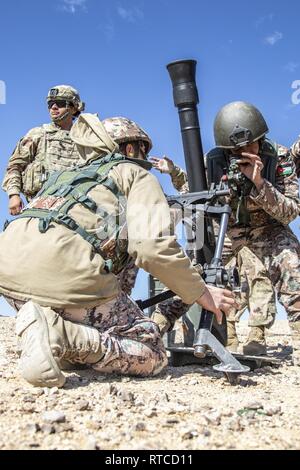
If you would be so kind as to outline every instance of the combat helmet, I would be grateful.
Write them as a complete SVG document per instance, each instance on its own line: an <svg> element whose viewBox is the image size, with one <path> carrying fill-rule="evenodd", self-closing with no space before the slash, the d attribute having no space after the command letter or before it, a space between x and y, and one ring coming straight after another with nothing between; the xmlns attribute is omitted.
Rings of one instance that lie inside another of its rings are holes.
<svg viewBox="0 0 300 470"><path fill-rule="evenodd" d="M126 142L143 141L146 145L146 154L148 154L152 148L152 142L148 134L135 122L125 117L113 117L102 120L102 122L107 132L113 140L119 144L126 143Z"/></svg>
<svg viewBox="0 0 300 470"><path fill-rule="evenodd" d="M215 119L214 126L214 134L216 146L218 147L230 149L238 148L256 141L264 137L269 130L265 120L260 111L256 107L249 103L242 101L236 101L228 104L221 108Z"/></svg>
<svg viewBox="0 0 300 470"><path fill-rule="evenodd" d="M76 89L69 85L58 85L51 88L48 93L47 98L47 103L52 100L65 100L76 109L75 117L78 117L80 113L84 111L85 107L85 103L81 99L79 93Z"/></svg>

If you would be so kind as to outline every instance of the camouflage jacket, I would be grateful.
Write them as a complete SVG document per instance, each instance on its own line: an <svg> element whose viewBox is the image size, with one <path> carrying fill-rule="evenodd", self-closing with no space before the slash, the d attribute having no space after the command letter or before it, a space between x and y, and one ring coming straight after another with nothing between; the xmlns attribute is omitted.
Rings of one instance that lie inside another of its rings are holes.
<svg viewBox="0 0 300 470"><path fill-rule="evenodd" d="M41 126L31 129L18 143L13 153L10 158L2 185L2 188L7 192L8 196L17 195L23 192L29 200L39 191L51 172L73 167L84 162L77 150L76 145L71 139L68 131L63 130L58 126L52 123Z"/></svg>
<svg viewBox="0 0 300 470"><path fill-rule="evenodd" d="M300 136L299 139L292 145L291 149L291 153L294 159L294 160L296 167L296 173L298 178L300 178Z"/></svg>
<svg viewBox="0 0 300 470"><path fill-rule="evenodd" d="M248 242L261 239L271 233L276 228L281 229L286 226L291 222L299 215L300 211L299 189L293 157L286 147L278 146L278 158L276 170L275 184L274 186L265 179L264 185L259 193L254 187L247 198L246 205L247 209L250 214L250 227L235 227L236 222L234 214L231 216L227 233L233 244L233 250L236 251L241 244L248 244ZM176 166L171 175L172 182L175 188L180 192L184 192L188 191L188 186L187 175L183 170Z"/></svg>

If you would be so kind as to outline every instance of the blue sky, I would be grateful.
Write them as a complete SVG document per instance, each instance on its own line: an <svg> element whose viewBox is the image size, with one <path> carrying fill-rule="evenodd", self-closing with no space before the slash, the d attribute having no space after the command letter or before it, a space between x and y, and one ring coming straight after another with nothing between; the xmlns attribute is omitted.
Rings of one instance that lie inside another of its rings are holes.
<svg viewBox="0 0 300 470"><path fill-rule="evenodd" d="M98 112L101 118L117 115L125 115L139 122L150 134L154 142L153 155L169 155L179 164L184 165L184 161L177 113L173 105L171 84L165 67L171 60L191 58L198 60L197 80L200 97L199 113L205 152L213 146L213 120L219 108L227 102L240 99L252 102L261 109L271 129L269 137L288 146L295 140L300 132L300 104L292 103L292 94L300 102L299 18L300 4L296 0L278 1L254 0L248 5L236 0L206 2L199 0L108 0L11 0L0 3L1 26L0 31L1 50L0 71L0 173L2 179L7 161L17 141L27 130L48 121L45 97L48 89L55 84L68 83L78 88L89 112ZM2 190L0 196L0 226L7 217L7 198ZM146 297L145 276L141 275L134 297ZM173 193L168 176L161 176L160 180L166 192ZM0 300L1 314L9 313L10 309ZM299 237L299 219L291 225ZM299 93L292 86L299 86Z"/></svg>

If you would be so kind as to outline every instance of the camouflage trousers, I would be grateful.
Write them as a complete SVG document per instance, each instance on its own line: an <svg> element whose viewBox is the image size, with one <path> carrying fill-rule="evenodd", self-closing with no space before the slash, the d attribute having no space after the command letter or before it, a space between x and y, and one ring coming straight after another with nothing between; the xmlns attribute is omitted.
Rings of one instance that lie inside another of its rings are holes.
<svg viewBox="0 0 300 470"><path fill-rule="evenodd" d="M225 259L232 258L227 264L227 268L236 266L240 274L242 289L241 296L237 296L238 310L232 310L227 319L231 321L239 321L246 308L249 308L249 326L271 326L275 319L276 311L276 291L279 301L287 311L288 318L291 322L300 321L300 255L299 242L289 228L282 228L273 231L267 238L264 234L257 233L254 241L243 240L233 258L231 246L225 246ZM156 305L155 313L162 313L169 321L172 326L178 319L188 312L190 305L184 304L179 297L175 297Z"/></svg>
<svg viewBox="0 0 300 470"><path fill-rule="evenodd" d="M105 352L104 357L97 363L91 367L101 373L114 373L124 375L131 375L143 377L157 375L167 364L167 358L165 349L157 325L147 317L143 313L132 299L125 292L120 292L118 297L106 303L93 308L77 308L53 309L62 316L63 319L91 326L97 329L100 335L101 346ZM12 299L6 297L6 299L17 311L23 306L25 302Z"/></svg>
<svg viewBox="0 0 300 470"><path fill-rule="evenodd" d="M251 240L239 240L234 244L238 247L235 251L238 255L245 245L251 253L258 258L264 267L270 281L277 294L278 300L286 310L289 321L294 322L300 320L300 247L299 242L290 229L281 227L282 228L274 228L271 233L261 233L257 231ZM238 263L240 262L238 256Z"/></svg>
<svg viewBox="0 0 300 470"><path fill-rule="evenodd" d="M248 307L249 313L248 325L251 327L260 326L266 326L270 327L274 322L276 314L276 296L274 288L263 263L248 247L243 247L226 265L226 269L236 267L239 273L241 285L241 293L235 297L239 306L237 310L232 309L227 318L230 321L238 322L245 311Z"/></svg>
<svg viewBox="0 0 300 470"><path fill-rule="evenodd" d="M276 297L274 288L265 267L260 259L245 246L234 258L233 256L230 243L230 247L225 245L225 259L231 259L226 265L226 269L235 267L238 269L242 288L240 294L235 297L239 307L238 309L232 309L227 319L230 321L238 322L245 311L248 308L250 314L248 323L250 327L257 326L271 326L275 319L276 311ZM191 306L182 302L179 297L174 297L157 305L154 313L161 313L167 318L171 325L174 325L175 321L187 313Z"/></svg>
<svg viewBox="0 0 300 470"><path fill-rule="evenodd" d="M172 298L160 303L156 307L155 312L159 312L163 314L169 321L170 325L174 326L176 320L189 311L190 305L183 303L181 299L177 296ZM130 296L133 288L134 288L139 268L135 265L133 260L131 258L125 268L118 276L119 281L121 290ZM168 291L168 288L163 289Z"/></svg>

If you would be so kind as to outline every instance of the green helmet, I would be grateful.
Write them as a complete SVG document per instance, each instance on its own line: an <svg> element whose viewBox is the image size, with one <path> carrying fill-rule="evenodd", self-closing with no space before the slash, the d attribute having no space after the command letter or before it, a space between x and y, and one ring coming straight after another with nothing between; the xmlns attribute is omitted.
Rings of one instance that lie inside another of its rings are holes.
<svg viewBox="0 0 300 470"><path fill-rule="evenodd" d="M232 149L240 147L256 141L264 137L269 130L264 118L258 109L254 106L252 104L241 101L236 101L228 104L221 108L215 119L214 126L214 132L215 142L217 147Z"/></svg>
<svg viewBox="0 0 300 470"><path fill-rule="evenodd" d="M146 153L149 153L152 147L152 142L149 136L138 124L131 120L125 117L113 117L102 120L102 122L107 132L113 140L119 144L125 143L127 142L142 141L147 145Z"/></svg>
<svg viewBox="0 0 300 470"><path fill-rule="evenodd" d="M59 86L52 87L49 91L47 97L47 103L52 100L65 100L72 106L76 109L75 117L79 116L80 113L84 111L85 107L85 103L81 101L80 96L77 90L71 86L67 85L57 85Z"/></svg>

